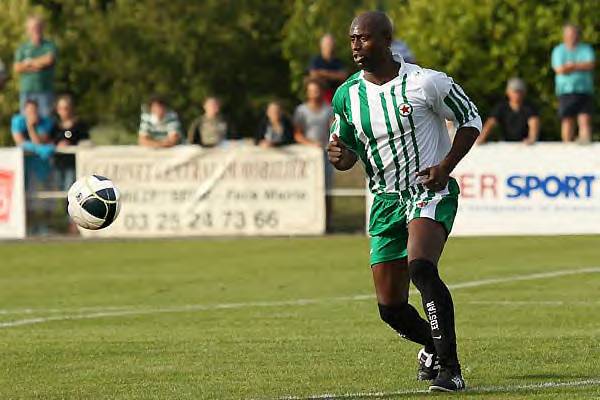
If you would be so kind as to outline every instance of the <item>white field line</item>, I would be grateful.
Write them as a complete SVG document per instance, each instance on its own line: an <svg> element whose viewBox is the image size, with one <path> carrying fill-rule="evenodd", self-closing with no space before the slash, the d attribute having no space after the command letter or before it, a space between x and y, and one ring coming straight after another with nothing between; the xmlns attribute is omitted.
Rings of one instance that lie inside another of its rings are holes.
<svg viewBox="0 0 600 400"><path fill-rule="evenodd" d="M506 306L524 306L528 305L539 306L563 306L567 305L572 306L581 306L600 305L600 300L596 301L573 301L551 300L542 300L538 301L534 300L528 301L527 300L519 301L518 300L514 301L509 300L505 301L500 300L498 301L488 300L490 301L482 300L480 301L461 301L460 304L483 305Z"/></svg>
<svg viewBox="0 0 600 400"><path fill-rule="evenodd" d="M0 315L8 315L15 314L19 315L26 314L48 314L65 313L69 312L76 313L91 311L101 311L124 310L130 310L137 307L133 305L128 306L92 306L88 307L68 308L33 308L11 309L0 309Z"/></svg>
<svg viewBox="0 0 600 400"><path fill-rule="evenodd" d="M27 325L31 325L55 321L94 319L108 317L114 317L169 313L174 313L219 310L249 308L313 305L334 302L342 302L372 300L375 296L371 294L325 298L301 299L277 301L267 301L211 304L194 304L188 305L145 309L141 308L123 308L117 307L97 308L98 312L85 313L86 311L95 310L95 308L89 308L79 309L75 314L38 317L9 321L0 323L0 329ZM600 273L600 267L590 267L588 268L561 270L551 272L512 276L508 277L477 280L450 285L449 288L454 290L468 288L478 287L510 282L536 280L570 275L594 273ZM8 313L11 310L0 310ZM34 309L26 309L32 313Z"/></svg>
<svg viewBox="0 0 600 400"><path fill-rule="evenodd" d="M531 384L517 385L470 387L463 393L467 394L472 393L508 393L521 391L551 389L569 387L597 386L600 385L600 379L587 379L589 380L558 382L547 382ZM428 393L428 390L407 390L403 391L379 392L365 392L338 394L321 394L304 397L300 396L290 396L280 397L279 400L318 400L325 399L332 400L351 399L374 398L384 398L407 395L422 394Z"/></svg>

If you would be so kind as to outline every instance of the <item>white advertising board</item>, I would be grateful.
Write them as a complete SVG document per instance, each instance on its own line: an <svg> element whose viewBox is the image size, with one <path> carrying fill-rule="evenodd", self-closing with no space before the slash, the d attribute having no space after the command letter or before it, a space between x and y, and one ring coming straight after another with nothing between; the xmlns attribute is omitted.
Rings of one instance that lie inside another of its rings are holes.
<svg viewBox="0 0 600 400"><path fill-rule="evenodd" d="M323 154L319 149L302 146L290 146L268 149L245 145L205 149L196 146L180 146L170 149L148 149L135 146L111 146L80 150L77 154L77 176L96 174L112 179L121 193L122 205L120 215L110 227L97 231L82 231L83 236L118 237L148 237L214 235L311 235L325 233L325 219Z"/></svg>
<svg viewBox="0 0 600 400"><path fill-rule="evenodd" d="M549 235L572 234L600 234L600 144L585 145L554 143L541 143L531 146L512 143L496 143L480 146L475 146L459 164L452 174L457 180L461 190L458 212L451 235ZM372 196L367 194L367 222Z"/></svg>
<svg viewBox="0 0 600 400"><path fill-rule="evenodd" d="M24 159L22 150L19 148L0 148L0 239L13 239L24 238L26 234L25 207L24 170Z"/></svg>

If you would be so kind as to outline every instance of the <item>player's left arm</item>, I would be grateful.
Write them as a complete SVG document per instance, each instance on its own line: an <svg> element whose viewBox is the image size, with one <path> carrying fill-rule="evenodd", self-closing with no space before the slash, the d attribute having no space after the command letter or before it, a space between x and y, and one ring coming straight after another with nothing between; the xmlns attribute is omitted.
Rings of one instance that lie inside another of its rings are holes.
<svg viewBox="0 0 600 400"><path fill-rule="evenodd" d="M421 182L431 190L442 190L448 182L450 174L472 147L482 130L482 122L476 107L460 86L445 74L438 72L433 72L424 78L423 89L426 99L432 110L443 118L453 121L458 128L453 143L449 152L439 164L422 170L417 175L423 178Z"/></svg>

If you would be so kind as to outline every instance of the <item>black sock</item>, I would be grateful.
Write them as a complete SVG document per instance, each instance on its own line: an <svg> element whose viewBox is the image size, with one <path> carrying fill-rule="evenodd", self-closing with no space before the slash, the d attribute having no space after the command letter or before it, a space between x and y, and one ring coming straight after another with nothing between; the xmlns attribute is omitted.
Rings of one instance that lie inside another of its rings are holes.
<svg viewBox="0 0 600 400"><path fill-rule="evenodd" d="M450 292L439 276L437 268L432 262L422 259L418 259L409 262L409 273L412 281L421 294L423 306L426 314L430 322L431 333L441 367L447 368L460 371L457 354L454 315L454 308Z"/></svg>
<svg viewBox="0 0 600 400"><path fill-rule="evenodd" d="M407 303L398 305L386 305L378 304L380 315L383 321L385 322L401 336L411 341L425 346L425 351L429 353L436 353L432 337L429 323L421 317L416 309L411 305Z"/></svg>

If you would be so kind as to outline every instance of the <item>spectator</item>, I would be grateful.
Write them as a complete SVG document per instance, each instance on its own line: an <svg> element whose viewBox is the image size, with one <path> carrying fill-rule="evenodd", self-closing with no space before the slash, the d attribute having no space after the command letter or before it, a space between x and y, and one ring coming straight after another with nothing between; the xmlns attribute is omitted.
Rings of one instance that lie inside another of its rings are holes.
<svg viewBox="0 0 600 400"><path fill-rule="evenodd" d="M54 146L51 142L52 121L46 117L40 116L37 101L29 99L25 101L24 113L13 116L11 123L12 136L17 146L21 146L26 153L25 164L25 185L28 196L27 204L28 220L39 222L34 228L34 233L46 234L48 230L48 223L53 204L34 197L38 192L44 190L50 190L50 179L51 167L50 160L54 152ZM42 219L33 217L40 211L45 213Z"/></svg>
<svg viewBox="0 0 600 400"><path fill-rule="evenodd" d="M293 135L294 135L292 125L289 119L284 113L280 104L276 101L273 101L268 104L265 115L259 126L258 130L255 137L255 144L265 148L274 147L291 144L294 142Z"/></svg>
<svg viewBox="0 0 600 400"><path fill-rule="evenodd" d="M563 43L555 47L552 52L552 66L556 74L555 79L555 89L559 102L559 115L561 119L561 136L564 143L574 140L576 117L579 128L579 140L582 144L591 142L592 134L591 116L593 112L593 91L594 87L593 76L593 71L595 64L595 57L593 49L590 45L579 42L579 31L576 26L568 24L563 27Z"/></svg>
<svg viewBox="0 0 600 400"><path fill-rule="evenodd" d="M325 184L327 192L332 186L334 172L332 164L328 162L325 151L324 152L329 140L329 128L333 118L333 108L323 99L323 90L320 82L316 80L312 79L307 81L306 88L306 102L298 106L295 111L293 120L294 124L294 137L295 141L301 144L318 147L323 150L325 173ZM330 195L326 195L326 226L331 227L331 217L332 203Z"/></svg>
<svg viewBox="0 0 600 400"><path fill-rule="evenodd" d="M335 40L331 34L326 34L321 38L320 45L320 55L314 56L309 65L309 74L310 78L323 80L325 89L324 97L328 103L330 103L337 88L347 77L348 75L341 61L335 55Z"/></svg>
<svg viewBox="0 0 600 400"><path fill-rule="evenodd" d="M221 115L221 102L215 97L208 97L205 101L203 106L204 110L204 115L200 116L193 121L188 130L188 143L193 144L197 144L206 147L211 147L216 146L222 143L226 140L239 139L235 135L231 124Z"/></svg>
<svg viewBox="0 0 600 400"><path fill-rule="evenodd" d="M301 144L316 146L324 149L329 141L329 127L333 117L332 107L324 101L323 93L323 89L320 81L313 79L308 79L306 86L306 102L298 106L295 111L293 120L294 124L294 137L295 141Z"/></svg>
<svg viewBox="0 0 600 400"><path fill-rule="evenodd" d="M52 42L44 39L43 33L44 25L42 20L38 17L28 17L26 27L29 40L21 45L17 50L15 56L14 71L20 75L20 110L23 114L26 100L35 100L38 105L40 115L46 117L51 115L53 103L53 91L54 67L56 60L56 47Z"/></svg>
<svg viewBox="0 0 600 400"><path fill-rule="evenodd" d="M89 140L88 126L77 117L74 111L73 98L69 95L62 95L58 97L56 104L56 112L58 119L54 125L52 132L52 139L58 149L78 145L80 141ZM54 162L56 182L60 190L67 191L75 180L75 160L73 154L65 154L57 153L54 158Z"/></svg>
<svg viewBox="0 0 600 400"><path fill-rule="evenodd" d="M392 41L391 48L392 54L400 54L405 62L413 64L417 61L416 60L412 52L408 46L404 41L397 39Z"/></svg>
<svg viewBox="0 0 600 400"><path fill-rule="evenodd" d="M494 127L498 124L501 129L502 134L501 138L505 141L516 142L522 142L526 144L534 144L537 140L539 136L540 122L539 115L535 107L525 99L526 95L526 85L520 78L513 78L508 81L506 89L506 99L496 104L492 110L491 116L487 119L480 135L477 140L478 145L486 142Z"/></svg>
<svg viewBox="0 0 600 400"><path fill-rule="evenodd" d="M142 110L141 121L139 131L139 145L152 148L165 148L172 147L180 143L182 135L181 125L177 114L173 111L168 109L166 101L160 97L154 95L149 102L149 112Z"/></svg>
<svg viewBox="0 0 600 400"><path fill-rule="evenodd" d="M6 71L5 66L2 60L0 58L0 90L2 90L3 89L7 79L8 78L7 75Z"/></svg>

